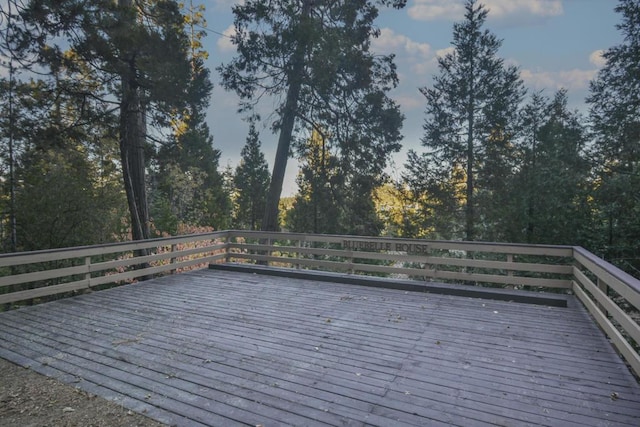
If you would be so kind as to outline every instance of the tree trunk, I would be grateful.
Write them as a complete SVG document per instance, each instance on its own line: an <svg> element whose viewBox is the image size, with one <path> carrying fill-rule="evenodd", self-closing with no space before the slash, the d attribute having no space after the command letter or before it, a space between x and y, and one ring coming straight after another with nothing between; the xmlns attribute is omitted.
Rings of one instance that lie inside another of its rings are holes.
<svg viewBox="0 0 640 427"><path fill-rule="evenodd" d="M474 87L471 87L469 104L467 114L468 125L467 136L467 164L466 173L467 177L466 194L466 208L465 217L466 215L465 238L467 241L471 241L475 239L474 208L474 183L473 168L475 160L474 151L474 116L475 98L473 93Z"/></svg>
<svg viewBox="0 0 640 427"><path fill-rule="evenodd" d="M124 182L131 218L132 236L135 241L149 238L149 217L146 196L144 146L146 129L144 117L145 112L139 91L123 77L122 84L122 95L120 115L120 150Z"/></svg>
<svg viewBox="0 0 640 427"><path fill-rule="evenodd" d="M293 56L289 83L283 115L275 160L266 202L265 212L262 223L262 231L277 231L279 227L278 218L279 203L290 149L292 134L298 107L298 100L302 84L302 76L304 69L304 58L307 48L307 44L302 38L297 46ZM304 26L304 22L310 13L313 0L304 0L300 26Z"/></svg>
<svg viewBox="0 0 640 427"><path fill-rule="evenodd" d="M145 182L145 165L144 148L146 137L146 114L144 102L142 98L142 90L137 83L136 79L137 71L134 53L130 53L128 57L122 58L129 66L122 72L121 81L120 128L119 141L124 183L131 219L132 236L133 240L141 240L150 238L149 219ZM119 6L123 8L132 8L132 0L119 0ZM135 254L139 256L148 254L147 250L139 250ZM135 21L130 24L135 26Z"/></svg>

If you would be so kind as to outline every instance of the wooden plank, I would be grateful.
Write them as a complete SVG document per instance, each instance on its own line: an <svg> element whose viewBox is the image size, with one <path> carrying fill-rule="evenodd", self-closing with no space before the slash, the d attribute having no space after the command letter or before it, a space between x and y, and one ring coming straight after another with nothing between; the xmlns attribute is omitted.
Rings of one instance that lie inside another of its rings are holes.
<svg viewBox="0 0 640 427"><path fill-rule="evenodd" d="M563 307L567 307L567 300L563 295L546 293L481 287L449 283L449 284L416 280L384 278L371 276L322 272L311 270L297 270L286 268L277 268L257 266L252 264L233 263L225 264L210 265L210 269L248 273L257 273L265 275L340 283L415 292L425 292L437 294L460 296L537 304Z"/></svg>
<svg viewBox="0 0 640 427"><path fill-rule="evenodd" d="M562 367L561 369L563 369Z"/></svg>
<svg viewBox="0 0 640 427"><path fill-rule="evenodd" d="M570 296L571 308L545 307L393 290L260 275L204 270L175 275L0 314L0 354L34 361L35 366L85 378L78 386L100 384L138 404L153 403L159 416L182 418L182 424L228 425L236 423L274 425L580 425L610 425L635 426L640 418L640 388L596 326L588 321L587 311ZM609 397L613 391L620 395L615 401Z"/></svg>
<svg viewBox="0 0 640 427"><path fill-rule="evenodd" d="M48 286L27 290L4 294L0 294L0 304L14 302L29 299L37 298L84 289L87 289L89 285L89 280L85 279L57 285Z"/></svg>
<svg viewBox="0 0 640 427"><path fill-rule="evenodd" d="M150 366L151 360L155 359L154 354L158 354L158 350L153 350L146 356L142 356L142 358L138 361L132 358L127 357L128 361L136 365ZM228 381L233 384L237 384L242 381L241 376L244 374L236 369L237 372L233 372L229 377ZM198 359L188 364L188 366L202 366L202 359ZM251 384L246 388L253 390L260 389L260 384ZM367 418L370 407L367 407L367 411L360 414ZM284 385L280 384L275 390L278 392L283 389ZM220 378L216 376L215 381L218 386L220 383ZM200 379L203 375L200 371L195 378ZM76 329L68 329L69 333L76 333ZM66 345L72 344L71 342L65 340ZM36 325L40 324L40 322L35 322L32 324ZM320 417L320 419L325 419L328 417L325 415L324 417ZM129 349L133 347L123 347L123 349ZM274 393L273 388L271 386L271 393ZM297 391L295 395L296 397L299 393ZM315 414L315 418L316 417L321 414ZM184 354L184 351L181 351L181 354ZM340 403L343 403L342 397ZM104 354L104 350L100 353ZM172 359L172 363L176 359ZM317 396L317 393L312 394ZM344 399L348 398L345 395ZM209 376L205 374L204 377ZM305 412L310 410L306 409ZM349 384L346 381L345 384ZM260 398L264 400L264 397ZM212 365L206 365L209 366L214 366ZM90 346L86 348L91 348ZM164 372L169 372L165 370Z"/></svg>
<svg viewBox="0 0 640 427"><path fill-rule="evenodd" d="M218 244L216 245L188 249L179 251L168 252L133 258L122 259L95 263L90 264L90 271L93 273L115 268L120 267L127 267L153 261L167 260L186 256L210 253L225 248L227 244Z"/></svg>
<svg viewBox="0 0 640 427"><path fill-rule="evenodd" d="M435 279L445 279L466 282L478 282L517 285L570 289L572 282L568 279L556 279L527 277L512 275L505 275L487 274L440 270L427 268L423 269L375 265L361 263L332 261L285 257L272 256L244 253L233 253L228 255L230 261L238 259L276 263L303 265L313 268L322 268L332 271L344 272L355 271L391 274L403 274L420 277L427 277ZM555 271L568 271L564 265ZM489 262L485 267L490 267ZM519 269L512 269L513 272Z"/></svg>
<svg viewBox="0 0 640 427"><path fill-rule="evenodd" d="M36 281L46 280L80 274L84 274L89 272L88 266L83 264L78 266L61 268L20 274L9 276L0 277L0 288L8 286L26 283Z"/></svg>
<svg viewBox="0 0 640 427"><path fill-rule="evenodd" d="M168 264L129 271L121 273L117 273L98 277L91 278L90 286L92 287L104 284L121 282L122 281L161 273L180 268L188 267L200 264L204 264L225 258L225 254L218 254L201 258L176 262L172 264Z"/></svg>
<svg viewBox="0 0 640 427"><path fill-rule="evenodd" d="M425 256L412 255L389 252L373 252L317 248L311 248L288 246L264 245L240 243L233 243L228 246L233 249L253 251L267 250L298 254L340 257L355 259L365 259L400 262L412 262L433 265L442 265L483 268L499 270L519 271L564 274L572 274L572 266L537 263L514 262L460 258Z"/></svg>
<svg viewBox="0 0 640 427"><path fill-rule="evenodd" d="M195 234L185 236L151 239L140 241L107 244L101 245L45 250L29 252L0 254L0 267L6 267L27 264L53 261L72 258L83 258L87 256L95 256L123 252L127 252L139 249L146 249L175 244L186 243L207 240L226 239L228 232L222 231L209 233Z"/></svg>
<svg viewBox="0 0 640 427"><path fill-rule="evenodd" d="M303 265L314 268L322 268L332 271L344 272L355 271L391 274L404 274L417 277L452 280L460 282L475 282L505 284L567 289L571 289L571 280L565 279L534 278L530 277L471 273L451 271L394 267L355 263L348 263L332 261L303 259L299 258L284 258L254 254L229 254L230 262L239 259L245 259L257 261L264 261L274 263Z"/></svg>
<svg viewBox="0 0 640 427"><path fill-rule="evenodd" d="M341 235L329 235L286 233L231 230L229 234L230 238L241 238L286 240L323 243L341 243L345 240L356 242L376 242L393 244L420 243L428 245L433 249L437 249L499 253L507 253L527 255L537 255L567 257L573 257L573 248L569 246L545 245L506 244L479 242L445 241L435 241L419 239L386 238L374 237L365 237Z"/></svg>

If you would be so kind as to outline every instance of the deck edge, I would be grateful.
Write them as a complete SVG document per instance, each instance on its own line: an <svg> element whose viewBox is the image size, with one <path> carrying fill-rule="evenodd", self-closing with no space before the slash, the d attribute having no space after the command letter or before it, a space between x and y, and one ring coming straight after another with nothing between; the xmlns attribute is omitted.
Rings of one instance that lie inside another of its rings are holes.
<svg viewBox="0 0 640 427"><path fill-rule="evenodd" d="M568 307L568 295L503 289L474 287L460 284L447 284L435 282L419 282L406 279L381 278L369 276L352 275L341 273L311 270L301 270L286 268L269 267L260 265L240 263L233 263L215 264L211 263L208 269L227 271L312 280L381 288L385 288L413 292L420 292L437 294L495 300L537 305L541 305L564 308Z"/></svg>

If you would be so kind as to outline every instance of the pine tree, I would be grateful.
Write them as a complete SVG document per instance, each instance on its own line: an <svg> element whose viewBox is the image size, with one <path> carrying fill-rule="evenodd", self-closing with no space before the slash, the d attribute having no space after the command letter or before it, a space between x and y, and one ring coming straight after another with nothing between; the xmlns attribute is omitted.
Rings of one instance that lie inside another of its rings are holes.
<svg viewBox="0 0 640 427"><path fill-rule="evenodd" d="M587 244L586 235L591 222L588 201L588 187L590 166L585 156L586 138L585 127L578 113L569 111L567 105L567 90L560 90L550 99L538 93L533 95L530 103L522 109L523 134L518 146L518 169L513 179L508 181L512 193L505 205L507 209L500 228L505 231L505 240L518 242L581 245Z"/></svg>
<svg viewBox="0 0 640 427"><path fill-rule="evenodd" d="M209 77L209 70L203 65L208 55L201 42L207 33L201 28L206 28L203 5L195 7L191 0L185 10L185 22L189 39L189 59L191 74L187 87L187 101L182 111L174 111L171 118L172 135L170 141L158 150L156 161L157 167L151 182L155 183L154 191L160 194L153 194L151 206L155 225L159 231L174 234L178 229L178 225L209 226L218 229L226 229L230 222L231 205L230 196L223 188L223 178L218 169L221 152L214 148L214 142L205 119L212 87ZM189 181L183 178L190 177Z"/></svg>
<svg viewBox="0 0 640 427"><path fill-rule="evenodd" d="M233 221L233 228L255 230L260 229L266 202L266 197L270 179L268 165L262 152L258 133L253 122L251 124L246 143L241 152L241 160L234 173L234 185L236 194Z"/></svg>
<svg viewBox="0 0 640 427"><path fill-rule="evenodd" d="M126 200L121 189L121 179L115 165L118 158L117 141L112 137L113 123L108 120L94 123L84 121L95 114L102 117L93 104L68 94L66 88L58 87L56 82L41 81L19 82L13 85L13 160L3 150L0 154L4 163L13 162L14 176L14 212L16 220L16 246L7 245L9 250L33 250L110 242L122 235L120 225L126 212ZM10 129L3 103L0 107L0 140L4 143ZM10 87L0 80L0 95L6 95ZM69 83L62 77L65 71L61 69L58 81L60 85ZM90 90L77 81L74 89ZM7 197L2 203L11 203Z"/></svg>
<svg viewBox="0 0 640 427"><path fill-rule="evenodd" d="M73 74L81 74L93 84L89 91L73 92L73 85L69 85L69 91L80 98L102 103L105 116L117 112L119 123L117 127L124 187L126 191L130 214L133 239L149 238L149 216L145 183L146 155L152 140L148 127L168 128L172 112L184 110L190 94L186 90L191 75L188 38L184 29L184 19L176 2L169 0L138 1L126 0L32 0L28 2L17 2L10 0L20 7L12 28L11 37L4 40L24 66L49 69L53 77L61 67L71 71L69 81L73 81ZM118 107L114 112L113 103Z"/></svg>
<svg viewBox="0 0 640 427"><path fill-rule="evenodd" d="M637 89L640 85L639 63L640 53L640 0L621 0L615 10L621 15L622 21L617 27L623 35L623 42L605 51L603 57L607 62L590 85L590 95L587 99L590 109L590 119L595 141L594 154L597 164L596 191L595 195L599 206L603 237L599 245L601 253L608 259L637 275L640 270L640 260L637 255L640 251L640 180L640 94Z"/></svg>
<svg viewBox="0 0 640 427"><path fill-rule="evenodd" d="M241 110L251 109L257 101L266 96L274 96L282 99L274 126L279 132L278 144L262 229L275 230L278 226L278 207L287 161L296 132L302 124L319 126L332 134L341 147L345 161L359 164L367 158L363 153L375 153L371 167L376 167L383 163L379 158L399 149L398 141L402 117L396 104L386 97L386 92L398 82L392 57L376 57L369 50L371 38L381 34L372 24L378 13L377 5L403 7L406 1L400 0L314 2L310 0L286 1L255 0L234 7L236 33L233 40L239 54L232 62L220 68L225 88L235 91L241 98Z"/></svg>
<svg viewBox="0 0 640 427"><path fill-rule="evenodd" d="M464 239L471 240L476 238L480 227L490 227L493 199L502 188L497 187L502 174L510 173L513 152L512 141L516 132L517 108L524 94L518 70L515 66L508 66L496 55L502 43L493 33L483 28L488 12L477 0L466 0L464 21L454 24L452 44L455 50L438 59L440 73L435 77L433 87L420 88L427 101L426 114L422 143L428 150L420 160L436 171L428 172L439 182L457 186L456 180L462 178L465 187L464 202ZM451 205L443 199L443 206ZM412 155L416 161L418 156Z"/></svg>
<svg viewBox="0 0 640 427"><path fill-rule="evenodd" d="M312 233L337 234L342 232L340 221L340 214L335 196L335 192L340 190L342 182L337 169L337 159L329 150L327 144L327 136L315 128L305 146L301 148L301 164L299 173L296 180L298 187L298 192L295 196L293 206L287 213L286 223L288 228L293 232Z"/></svg>

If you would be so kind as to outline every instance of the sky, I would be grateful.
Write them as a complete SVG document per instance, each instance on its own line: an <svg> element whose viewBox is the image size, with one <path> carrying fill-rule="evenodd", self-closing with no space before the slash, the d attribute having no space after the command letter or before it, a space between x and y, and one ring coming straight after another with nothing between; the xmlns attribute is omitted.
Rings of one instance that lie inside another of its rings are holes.
<svg viewBox="0 0 640 427"><path fill-rule="evenodd" d="M540 91L550 97L562 87L568 90L570 108L586 113L585 98L588 94L589 82L603 65L602 51L621 43L622 36L615 26L620 20L620 15L614 12L617 0L483 0L490 13L485 26L504 42L498 54L508 64L517 65L529 94ZM380 37L372 42L374 52L385 54L395 53L400 85L389 95L400 105L405 117L403 128L403 150L395 155L387 172L395 179L399 178L409 149L421 151L420 141L424 119L425 101L418 88L431 85L433 75L438 74L437 57L451 49L452 25L464 18L464 0L408 0L406 8L399 10L383 8L376 23L381 32ZM236 52L227 35L233 34L232 5L242 0L202 0L206 8L206 18L209 35L203 42L210 55L207 64L210 68L214 87L207 119L213 135L215 147L222 151L220 167L236 166L248 132L248 125L237 112L238 98L234 93L223 91L216 67L231 60ZM265 123L258 128L265 156L271 168L276 150L277 138ZM282 196L294 195L296 191L295 178L298 166L294 159L289 160Z"/></svg>

